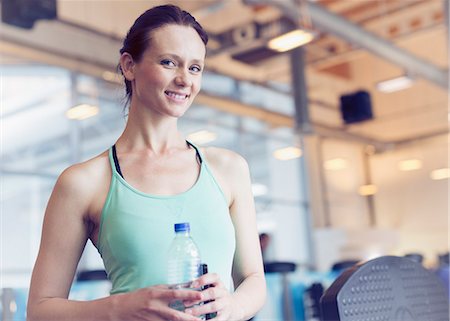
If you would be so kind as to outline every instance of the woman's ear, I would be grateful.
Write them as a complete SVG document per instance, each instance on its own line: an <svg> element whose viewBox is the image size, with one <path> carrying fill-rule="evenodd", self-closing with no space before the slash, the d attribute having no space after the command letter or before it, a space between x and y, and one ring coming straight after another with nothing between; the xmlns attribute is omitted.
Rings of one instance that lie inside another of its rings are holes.
<svg viewBox="0 0 450 321"><path fill-rule="evenodd" d="M127 80L130 81L134 80L134 69L135 64L132 57L129 53L125 52L121 55L120 60L120 67L122 71L122 73Z"/></svg>

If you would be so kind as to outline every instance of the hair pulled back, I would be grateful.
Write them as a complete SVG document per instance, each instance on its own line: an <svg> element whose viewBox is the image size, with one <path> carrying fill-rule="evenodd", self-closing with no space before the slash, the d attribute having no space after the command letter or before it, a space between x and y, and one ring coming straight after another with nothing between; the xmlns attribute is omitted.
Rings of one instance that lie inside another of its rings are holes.
<svg viewBox="0 0 450 321"><path fill-rule="evenodd" d="M135 62L139 62L142 58L143 54L150 44L152 31L166 25L172 24L186 26L194 28L205 45L205 47L208 41L208 36L206 32L203 28L190 13L174 5L160 5L152 8L146 11L140 16L136 20L128 32L123 42L123 46L120 50L120 54L127 52ZM130 81L125 78L124 79L126 90L126 98L127 104L130 102L132 94L132 86ZM122 74L123 73L119 64L119 68Z"/></svg>

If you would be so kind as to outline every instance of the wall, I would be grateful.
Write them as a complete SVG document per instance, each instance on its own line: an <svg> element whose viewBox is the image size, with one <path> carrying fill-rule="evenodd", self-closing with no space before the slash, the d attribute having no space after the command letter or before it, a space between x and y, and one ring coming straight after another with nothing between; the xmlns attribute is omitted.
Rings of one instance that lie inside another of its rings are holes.
<svg viewBox="0 0 450 321"><path fill-rule="evenodd" d="M448 231L449 227L448 214L448 179L434 180L430 179L430 172L435 169L448 167L448 138L446 134L429 139L413 142L370 156L369 164L372 181L379 189L373 197L374 205L374 225L371 225L368 198L358 194L358 187L365 182L362 157L365 146L337 140L326 140L321 144L322 160L338 157L348 160L349 167L334 171L324 170L326 189L323 199L328 221L322 217L316 219L315 242L319 270L327 270L336 260L351 259L367 259L379 255L403 255L414 252L422 253L425 257L425 264L430 265L436 263L437 255L449 251ZM403 172L398 169L398 161L418 157L423 163L422 168L414 171ZM325 213L313 213L318 216Z"/></svg>
<svg viewBox="0 0 450 321"><path fill-rule="evenodd" d="M448 200L449 193L448 179L438 180L431 180L430 171L440 168L448 167L448 135L443 135L431 139L415 142L392 151L377 155L372 158L373 179L376 184L380 186L379 191L375 197L377 218L377 225L382 228L389 228L397 230L400 236L399 242L392 253L399 254L410 252L419 252L425 254L428 262L432 263L435 259L437 254L446 252L450 249L448 237L449 225L448 219L449 215ZM404 172L398 171L397 162L409 158L416 158L421 159L423 163L422 168L414 171Z"/></svg>

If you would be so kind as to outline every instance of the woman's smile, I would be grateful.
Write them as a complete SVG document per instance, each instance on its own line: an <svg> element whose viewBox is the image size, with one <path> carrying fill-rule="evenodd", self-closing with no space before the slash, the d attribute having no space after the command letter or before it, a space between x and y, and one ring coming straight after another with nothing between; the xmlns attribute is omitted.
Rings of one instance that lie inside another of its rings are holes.
<svg viewBox="0 0 450 321"><path fill-rule="evenodd" d="M173 100L177 102L184 102L189 99L190 95L189 94L181 93L173 91L164 91L165 95L171 100Z"/></svg>

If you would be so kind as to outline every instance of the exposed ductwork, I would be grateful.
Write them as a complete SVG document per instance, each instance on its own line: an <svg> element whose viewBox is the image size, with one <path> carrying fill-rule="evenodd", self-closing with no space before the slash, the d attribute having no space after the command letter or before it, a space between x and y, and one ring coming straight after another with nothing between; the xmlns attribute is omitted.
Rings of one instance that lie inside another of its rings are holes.
<svg viewBox="0 0 450 321"><path fill-rule="evenodd" d="M313 3L309 1L305 1L305 5L315 26L324 32L332 34L353 44L366 49L378 56L404 68L407 73L424 78L448 90L448 70L444 70L427 61L417 57L409 52L382 38L335 14L325 9L321 6ZM284 0L244 0L244 3L250 5L270 5L278 7L286 16L294 21L298 21L300 12L298 6L294 1Z"/></svg>

